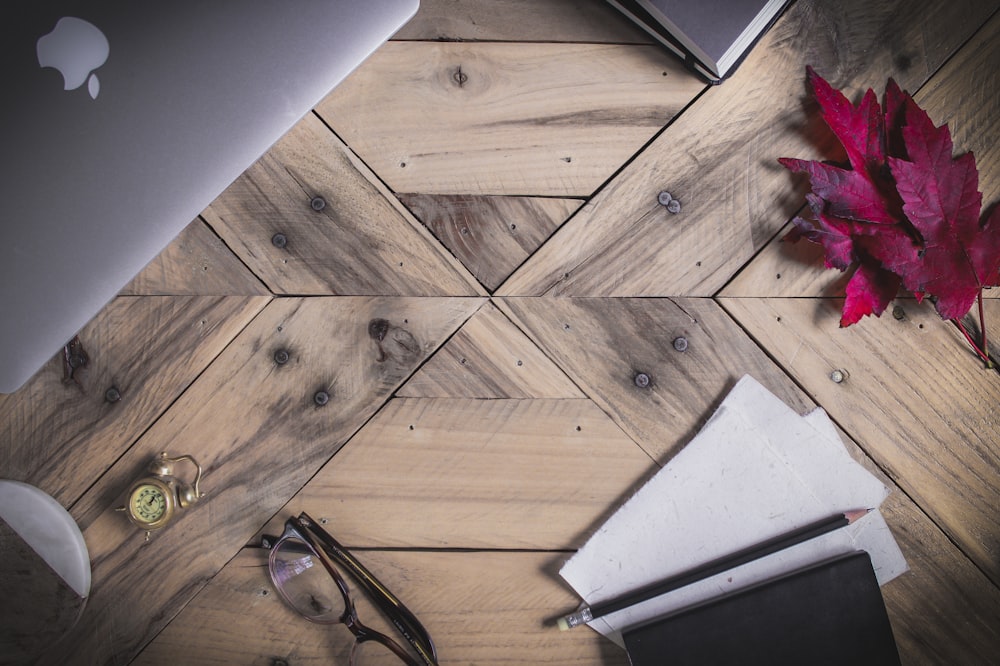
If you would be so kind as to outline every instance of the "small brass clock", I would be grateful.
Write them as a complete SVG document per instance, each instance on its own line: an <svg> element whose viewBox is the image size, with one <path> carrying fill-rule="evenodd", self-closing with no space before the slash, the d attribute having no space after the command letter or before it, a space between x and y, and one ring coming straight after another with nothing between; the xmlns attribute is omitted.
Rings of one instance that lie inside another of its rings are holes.
<svg viewBox="0 0 1000 666"><path fill-rule="evenodd" d="M192 456L186 455L171 458L164 451L154 458L147 467L147 475L135 481L130 487L127 493L127 504L119 510L125 511L130 521L137 526L146 530L147 541L151 532L167 525L176 517L179 509L186 509L204 496L199 487L202 475L202 468ZM175 464L186 461L191 463L197 470L193 483L188 483L174 476Z"/></svg>

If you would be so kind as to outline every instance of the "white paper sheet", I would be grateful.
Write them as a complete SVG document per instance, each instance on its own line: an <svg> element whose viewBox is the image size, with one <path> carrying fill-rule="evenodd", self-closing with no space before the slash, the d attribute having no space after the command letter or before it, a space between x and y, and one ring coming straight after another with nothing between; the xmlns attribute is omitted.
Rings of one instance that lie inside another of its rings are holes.
<svg viewBox="0 0 1000 666"><path fill-rule="evenodd" d="M697 436L612 516L562 568L560 575L591 605L679 573L811 523L845 511L879 507L889 489L849 456L832 422L821 409L801 417L752 378L743 377ZM849 526L625 610L592 621L590 626L623 646L621 630L703 601L844 553L862 549L870 554L880 585L907 570L904 558L877 509Z"/></svg>

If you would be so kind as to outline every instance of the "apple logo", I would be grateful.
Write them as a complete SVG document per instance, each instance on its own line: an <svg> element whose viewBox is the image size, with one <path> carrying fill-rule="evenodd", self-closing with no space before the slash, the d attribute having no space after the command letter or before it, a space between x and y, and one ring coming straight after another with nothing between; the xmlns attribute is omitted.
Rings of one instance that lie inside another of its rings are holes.
<svg viewBox="0 0 1000 666"><path fill-rule="evenodd" d="M64 90L74 90L87 82L89 95L95 100L99 92L100 84L95 71L105 63L109 54L109 43L104 34L91 23L75 17L62 17L56 24L52 31L38 39L36 48L38 60L41 67L51 67L60 72L64 79Z"/></svg>

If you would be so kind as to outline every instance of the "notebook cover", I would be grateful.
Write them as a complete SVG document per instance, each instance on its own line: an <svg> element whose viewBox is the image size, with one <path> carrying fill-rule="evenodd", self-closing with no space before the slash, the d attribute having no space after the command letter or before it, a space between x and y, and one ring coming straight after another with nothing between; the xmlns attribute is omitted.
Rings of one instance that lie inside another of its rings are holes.
<svg viewBox="0 0 1000 666"><path fill-rule="evenodd" d="M632 666L733 665L809 665L898 666L900 661L880 590L868 554L859 552L828 561L752 588L720 598L657 621L624 632L623 636Z"/></svg>
<svg viewBox="0 0 1000 666"><path fill-rule="evenodd" d="M720 82L720 75L715 65L703 62L688 47L647 11L644 7L634 0L608 0L608 2L650 35L666 46L683 60L686 67L713 85Z"/></svg>
<svg viewBox="0 0 1000 666"><path fill-rule="evenodd" d="M731 41L723 48L718 44L708 48L718 51L718 56L709 55L701 48L692 48L695 42L678 28L671 28L648 11L646 5L636 0L608 0L608 2L636 24L679 56L688 68L713 85L719 84L734 72L761 38L767 33L793 0L783 0L773 8L773 12L752 36L738 56L727 67L722 68L718 62L728 49L739 37L740 33L733 35ZM716 35L710 39L713 43L721 37ZM755 1L754 6L765 4ZM658 1L654 0L651 4L658 5ZM732 18L727 12L721 12ZM696 11L704 11L703 7Z"/></svg>
<svg viewBox="0 0 1000 666"><path fill-rule="evenodd" d="M769 0L700 0L694 3L687 0L639 0L639 4L647 6L655 18L657 12L678 30L683 35L682 40L690 41L694 45L713 63L717 63L744 31L768 5Z"/></svg>

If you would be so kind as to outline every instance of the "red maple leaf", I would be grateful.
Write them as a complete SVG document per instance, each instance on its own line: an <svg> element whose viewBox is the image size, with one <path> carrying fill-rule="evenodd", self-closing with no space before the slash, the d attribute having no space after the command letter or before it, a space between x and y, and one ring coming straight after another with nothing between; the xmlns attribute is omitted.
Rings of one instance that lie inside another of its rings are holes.
<svg viewBox="0 0 1000 666"><path fill-rule="evenodd" d="M888 160L903 203L903 212L920 235L922 243L918 261L887 262L886 267L900 275L907 289L924 292L936 297L935 307L943 319L958 319L967 313L983 288L997 284L997 271L1000 266L1000 223L994 223L996 212L980 225L982 196L978 189L978 175L973 154L969 152L957 158L952 158L953 146L948 126L935 127L927 114L910 99L906 103L906 124L901 131L909 160L892 157Z"/></svg>
<svg viewBox="0 0 1000 666"><path fill-rule="evenodd" d="M982 197L978 190L978 176L972 152L956 158L948 126L936 127L924 111L890 79L886 89L884 111L870 88L856 106L809 67L809 79L824 119L846 151L850 168L816 161L785 158L778 160L790 170L808 174L813 192L806 197L814 219L796 218L791 240L803 237L824 246L827 267L855 270L847 286L841 326L849 326L869 314L880 315L903 286L920 298L926 293L934 297L936 310L943 318L956 320L967 313L984 288L1000 284L1000 207L987 220L980 221Z"/></svg>

